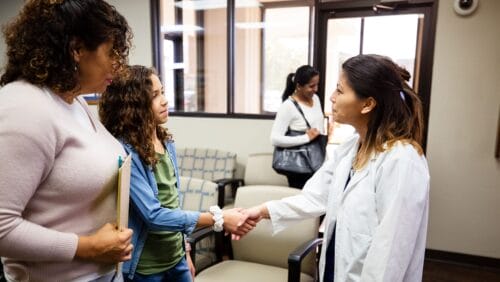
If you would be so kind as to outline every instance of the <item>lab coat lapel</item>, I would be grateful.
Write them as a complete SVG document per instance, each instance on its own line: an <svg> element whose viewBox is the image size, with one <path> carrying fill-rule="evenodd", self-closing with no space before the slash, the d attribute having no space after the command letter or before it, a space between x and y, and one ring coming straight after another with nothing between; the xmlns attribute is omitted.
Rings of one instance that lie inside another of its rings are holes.
<svg viewBox="0 0 500 282"><path fill-rule="evenodd" d="M340 187L341 194L347 190L345 186L347 180L350 172L357 148L354 148L356 149L350 151L346 157L342 159L341 160L337 168L336 177L336 187ZM351 179L350 183L353 180Z"/></svg>
<svg viewBox="0 0 500 282"><path fill-rule="evenodd" d="M358 171L356 171L350 180L347 186L344 190L341 201L342 202L348 193L353 189L355 189L357 183L358 183L366 177L367 177L368 173L371 168L370 168L372 161L373 163L374 158L371 158L368 163L362 170ZM352 152L353 154L352 153L351 164L355 154L353 153L357 151L357 147L356 146L356 151ZM348 176L346 173L344 180L344 185L347 180ZM349 166L347 174L348 173L350 173L350 167Z"/></svg>
<svg viewBox="0 0 500 282"><path fill-rule="evenodd" d="M344 198L346 194L356 186L356 184L368 175L369 167L367 166L360 171L356 171L349 182L343 194Z"/></svg>
<svg viewBox="0 0 500 282"><path fill-rule="evenodd" d="M328 213L327 217L331 217L329 224L326 227L325 234L327 234L327 241L330 240L333 233L333 228L335 228L335 223L337 215L337 210L341 202L343 197L345 184L352 165L352 162L356 151L357 153L357 146L354 146L354 149L351 149L345 156L345 157L340 159L339 163L336 168L334 173L333 186L331 191L329 195L328 203Z"/></svg>

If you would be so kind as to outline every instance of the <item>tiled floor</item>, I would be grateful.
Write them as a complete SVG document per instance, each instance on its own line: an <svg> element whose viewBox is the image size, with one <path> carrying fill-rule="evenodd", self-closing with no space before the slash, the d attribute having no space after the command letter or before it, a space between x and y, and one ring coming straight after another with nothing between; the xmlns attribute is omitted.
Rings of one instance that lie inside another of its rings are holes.
<svg viewBox="0 0 500 282"><path fill-rule="evenodd" d="M426 260L424 266L423 282L500 282L500 269L483 268L464 265L453 264L431 260ZM0 282L5 281L0 272Z"/></svg>
<svg viewBox="0 0 500 282"><path fill-rule="evenodd" d="M464 265L453 264L437 261L426 260L424 266L423 282L500 282L500 269L483 268Z"/></svg>

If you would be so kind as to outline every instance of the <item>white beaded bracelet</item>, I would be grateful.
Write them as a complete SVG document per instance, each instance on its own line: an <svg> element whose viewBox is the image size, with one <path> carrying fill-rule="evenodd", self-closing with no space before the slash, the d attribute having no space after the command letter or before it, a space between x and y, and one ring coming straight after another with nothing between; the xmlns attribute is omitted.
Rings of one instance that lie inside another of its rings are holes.
<svg viewBox="0 0 500 282"><path fill-rule="evenodd" d="M212 206L209 208L209 212L213 215L213 218L214 222L213 229L215 232L219 232L223 230L223 228L224 220L222 211L219 206L218 206L214 205L216 206Z"/></svg>

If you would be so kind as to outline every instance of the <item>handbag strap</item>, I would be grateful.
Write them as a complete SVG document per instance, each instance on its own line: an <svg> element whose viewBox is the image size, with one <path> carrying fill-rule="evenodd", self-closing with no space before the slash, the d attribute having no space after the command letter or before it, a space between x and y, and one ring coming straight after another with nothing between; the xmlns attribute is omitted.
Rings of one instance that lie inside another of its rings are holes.
<svg viewBox="0 0 500 282"><path fill-rule="evenodd" d="M311 129L311 127L304 114L297 101L291 97L290 96L290 100L294 103L295 106L298 110L302 116L305 121L308 128L309 129Z"/></svg>

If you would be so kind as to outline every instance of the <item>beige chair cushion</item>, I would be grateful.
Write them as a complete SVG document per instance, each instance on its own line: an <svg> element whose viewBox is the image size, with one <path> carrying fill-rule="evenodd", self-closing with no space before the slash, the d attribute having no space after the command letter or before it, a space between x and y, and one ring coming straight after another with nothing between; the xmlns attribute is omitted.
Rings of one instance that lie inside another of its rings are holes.
<svg viewBox="0 0 500 282"><path fill-rule="evenodd" d="M245 185L267 185L288 186L287 178L284 176L276 173L272 167L272 153L258 153L256 154L251 154L248 156L247 163L245 169L245 173L244 177Z"/></svg>
<svg viewBox="0 0 500 282"><path fill-rule="evenodd" d="M206 269L198 274L195 279L196 282L222 282L226 281L231 282L284 282L288 281L288 270L285 268L276 267L267 265L235 260L224 261L207 269ZM313 277L302 273L300 279L301 282L312 282L314 281Z"/></svg>
<svg viewBox="0 0 500 282"><path fill-rule="evenodd" d="M310 219L299 221L296 224L273 236L271 222L268 220L261 220L257 226L248 234L239 241L232 241L233 253L235 260L245 261L259 263L288 269L288 255L299 246L311 239L317 238L319 225L319 218ZM254 206L265 202L299 194L301 190L288 187L284 187L268 185L241 186L236 195L235 206L245 208ZM314 252L312 252L302 261L302 272L315 276L316 268Z"/></svg>
<svg viewBox="0 0 500 282"><path fill-rule="evenodd" d="M248 234L240 240L231 242L233 250L234 260L223 261L204 270L197 274L195 281L210 282L230 281L247 282L271 282L288 281L288 257L291 252L306 242L317 237L318 232L319 218L302 221L273 236L270 220L261 220L257 226ZM235 206L244 208L251 207L264 202L299 194L300 190L292 188L268 185L240 186L236 195ZM302 263L301 281L313 281L316 273L315 253L311 252Z"/></svg>

